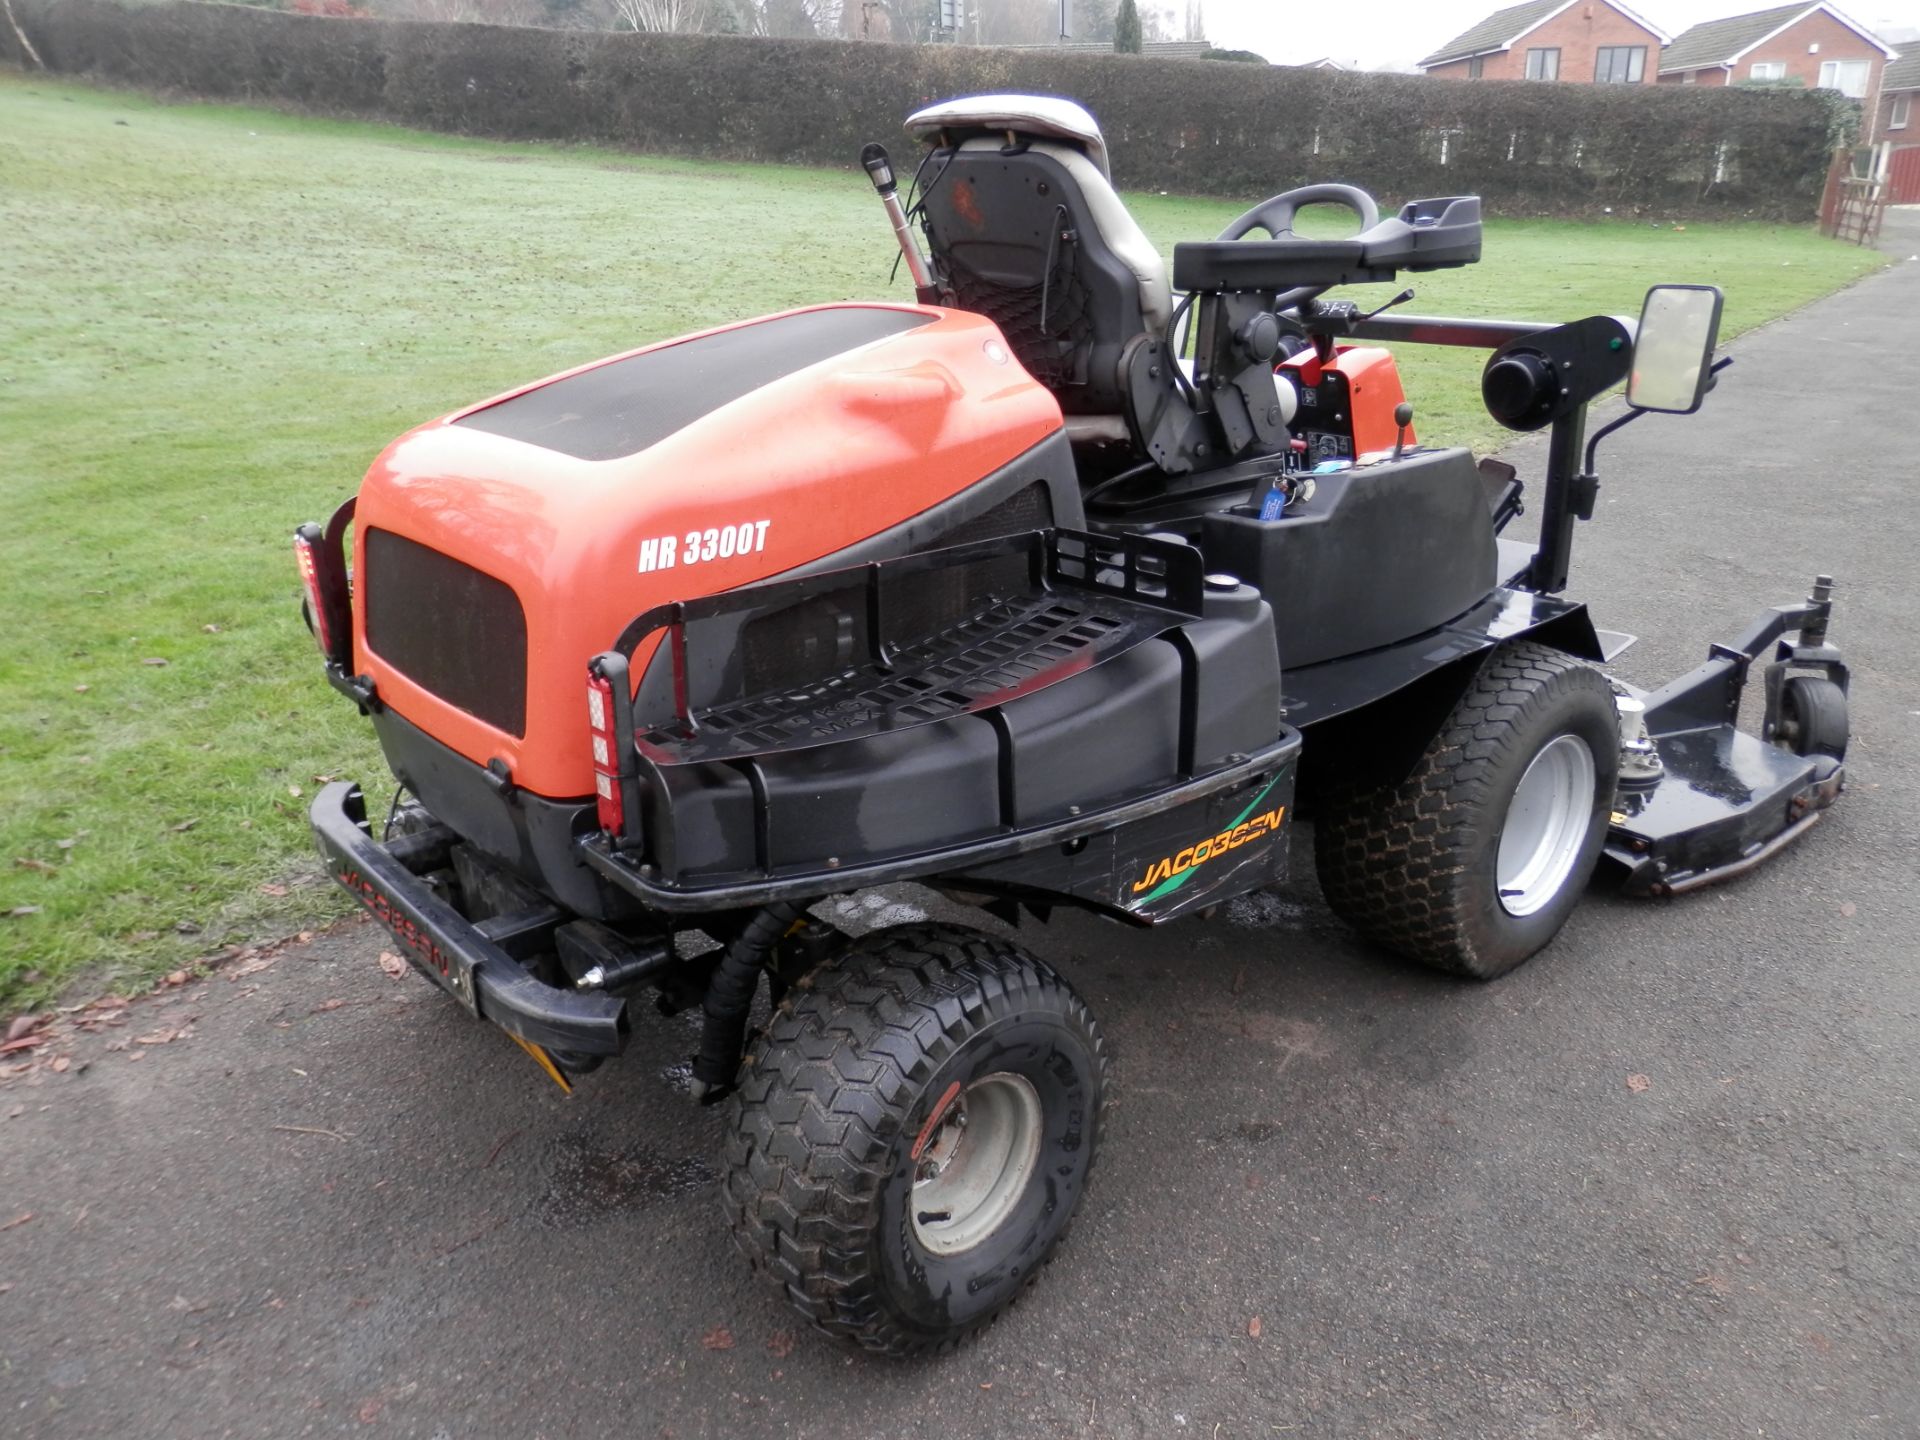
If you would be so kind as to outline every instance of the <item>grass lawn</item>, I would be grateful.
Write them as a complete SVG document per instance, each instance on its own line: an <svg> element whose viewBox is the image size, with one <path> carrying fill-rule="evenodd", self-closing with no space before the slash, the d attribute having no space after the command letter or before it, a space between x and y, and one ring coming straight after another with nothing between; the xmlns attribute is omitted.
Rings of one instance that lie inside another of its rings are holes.
<svg viewBox="0 0 1920 1440"><path fill-rule="evenodd" d="M325 518L382 444L408 425L537 375L696 326L808 302L887 294L891 239L859 173L741 166L490 143L236 107L175 105L5 73L0 76L0 488L8 518L0 548L0 1012L38 1002L82 972L92 981L133 983L238 939L280 932L342 909L310 858L303 809L321 776L385 777L369 729L324 683L298 614L288 535L299 520ZM1553 318L1632 309L1655 280L1713 280L1725 286L1730 334L1805 304L1873 267L1878 258L1789 227L1491 223L1481 266L1417 279L1417 310ZM1405 364L1424 439L1496 440L1476 398L1477 356L1435 352ZM1238 205L1160 196L1127 197L1161 245L1215 233Z"/></svg>

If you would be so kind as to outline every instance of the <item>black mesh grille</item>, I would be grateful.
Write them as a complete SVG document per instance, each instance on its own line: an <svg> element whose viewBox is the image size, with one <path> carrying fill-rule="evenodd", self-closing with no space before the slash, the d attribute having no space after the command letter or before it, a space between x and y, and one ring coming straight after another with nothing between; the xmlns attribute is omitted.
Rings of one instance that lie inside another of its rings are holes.
<svg viewBox="0 0 1920 1440"><path fill-rule="evenodd" d="M1054 521L1051 493L1045 481L1034 481L973 518L941 532L933 543L934 547L951 547L975 541L1053 527Z"/></svg>
<svg viewBox="0 0 1920 1440"><path fill-rule="evenodd" d="M853 582L846 591L817 596L776 613L755 617L740 632L741 676L745 693L761 693L808 685L864 657L869 650L863 582ZM1023 590L1027 577L1024 559L1017 556L916 576L907 595L892 597L901 633L915 635L932 632L975 616L995 596ZM938 534L926 548L946 548L1006 535L1050 528L1053 523L1052 495L1044 481L1034 481L978 515Z"/></svg>
<svg viewBox="0 0 1920 1440"><path fill-rule="evenodd" d="M381 529L369 529L360 587L365 606L367 645L385 661L441 699L514 736L524 735L527 655L526 621L520 601L508 585L436 550Z"/></svg>

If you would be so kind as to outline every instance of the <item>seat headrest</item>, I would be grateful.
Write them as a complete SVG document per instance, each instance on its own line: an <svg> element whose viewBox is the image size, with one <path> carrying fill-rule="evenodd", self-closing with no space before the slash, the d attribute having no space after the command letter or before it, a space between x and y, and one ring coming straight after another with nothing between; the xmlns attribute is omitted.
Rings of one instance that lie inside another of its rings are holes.
<svg viewBox="0 0 1920 1440"><path fill-rule="evenodd" d="M924 108L908 117L905 129L917 139L928 139L943 130L964 131L1009 131L1032 137L1065 141L1082 148L1104 177L1111 181L1108 153L1100 128L1090 113L1078 103L1061 97L1012 94L996 94L957 98Z"/></svg>

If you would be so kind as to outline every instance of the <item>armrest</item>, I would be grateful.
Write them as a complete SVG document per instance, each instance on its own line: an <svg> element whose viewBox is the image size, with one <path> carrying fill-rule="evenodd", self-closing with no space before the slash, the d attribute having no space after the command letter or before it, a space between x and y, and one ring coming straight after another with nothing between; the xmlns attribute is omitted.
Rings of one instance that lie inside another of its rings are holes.
<svg viewBox="0 0 1920 1440"><path fill-rule="evenodd" d="M1401 269L1419 271L1460 266L1478 261L1481 253L1481 222L1478 198L1469 196L1414 201L1358 236L1330 241L1287 236L1264 241L1188 242L1174 246L1173 288L1187 292L1280 291L1303 286L1327 287L1394 280Z"/></svg>
<svg viewBox="0 0 1920 1440"><path fill-rule="evenodd" d="M1358 237L1343 240L1277 239L1260 241L1188 242L1177 244L1174 250L1173 287L1186 292L1235 291L1277 291L1305 285L1326 286L1393 279L1392 269L1377 273L1366 263L1365 244Z"/></svg>

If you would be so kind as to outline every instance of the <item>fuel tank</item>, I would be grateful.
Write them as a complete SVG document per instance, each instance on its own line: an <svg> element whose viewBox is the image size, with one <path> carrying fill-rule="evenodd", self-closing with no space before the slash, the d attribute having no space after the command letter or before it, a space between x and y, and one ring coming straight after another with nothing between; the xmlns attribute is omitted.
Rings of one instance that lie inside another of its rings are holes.
<svg viewBox="0 0 1920 1440"><path fill-rule="evenodd" d="M586 796L593 788L585 698L586 664L645 609L778 576L1082 519L1058 403L1014 361L992 321L928 306L850 304L808 308L686 336L568 371L419 427L390 444L369 470L358 496L354 530L354 663L385 705L454 751L543 797Z"/></svg>

